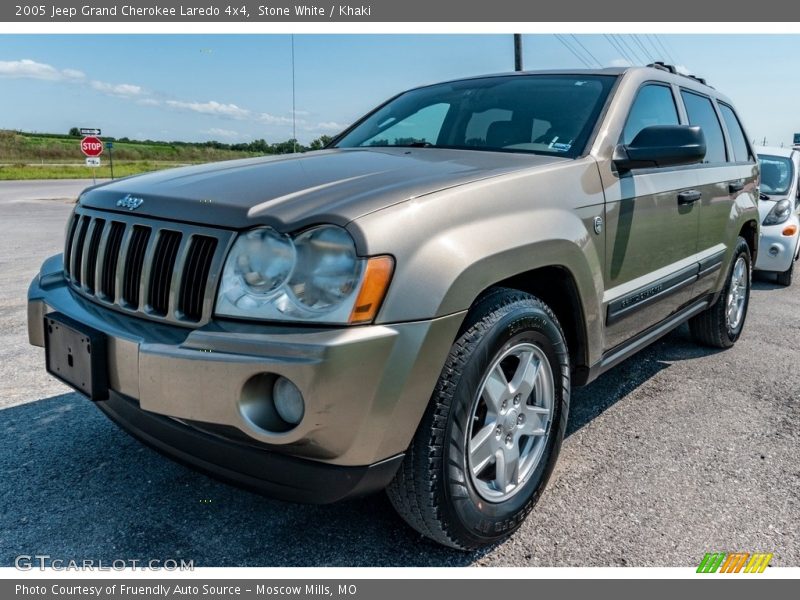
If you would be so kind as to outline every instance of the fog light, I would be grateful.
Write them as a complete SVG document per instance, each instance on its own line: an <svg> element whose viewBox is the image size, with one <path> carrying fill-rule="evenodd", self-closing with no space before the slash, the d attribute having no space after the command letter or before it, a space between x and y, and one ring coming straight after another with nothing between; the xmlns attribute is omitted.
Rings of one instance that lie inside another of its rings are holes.
<svg viewBox="0 0 800 600"><path fill-rule="evenodd" d="M774 257L778 255L781 249L781 247L777 245L772 245L769 249L768 251L769 255Z"/></svg>
<svg viewBox="0 0 800 600"><path fill-rule="evenodd" d="M302 394L295 384L286 378L281 376L276 380L273 390L273 396L275 407L279 415L283 420L292 425L298 424L302 419L304 415L304 402Z"/></svg>

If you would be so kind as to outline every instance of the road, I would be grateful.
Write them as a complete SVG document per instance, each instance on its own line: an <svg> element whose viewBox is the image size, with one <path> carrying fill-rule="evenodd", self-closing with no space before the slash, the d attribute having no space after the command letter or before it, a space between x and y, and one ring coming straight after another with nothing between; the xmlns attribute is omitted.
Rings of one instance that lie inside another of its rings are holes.
<svg viewBox="0 0 800 600"><path fill-rule="evenodd" d="M0 467L0 565L10 565L18 554L43 554L69 559L192 559L197 566L431 566L450 565L539 566L692 566L708 551L773 551L773 565L800 566L800 409L800 381L797 377L800 300L797 287L779 289L769 277L756 280L746 331L734 349L723 352L696 347L682 328L573 395L567 439L551 482L531 517L511 540L484 552L469 554L439 548L416 535L394 514L383 494L326 508L281 503L224 485L169 461L125 435L87 401L45 376L42 351L26 346L24 296L28 282L45 256L60 251L69 202L41 199L53 194L74 197L80 183L0 183Z"/></svg>

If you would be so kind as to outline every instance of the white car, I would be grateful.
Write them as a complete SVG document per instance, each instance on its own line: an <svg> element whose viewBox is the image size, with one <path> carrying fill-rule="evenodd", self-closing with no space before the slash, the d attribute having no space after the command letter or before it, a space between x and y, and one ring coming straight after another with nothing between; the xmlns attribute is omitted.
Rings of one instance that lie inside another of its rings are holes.
<svg viewBox="0 0 800 600"><path fill-rule="evenodd" d="M758 255L755 270L777 272L778 283L787 286L791 284L795 262L800 252L800 150L792 148L771 148L765 147L758 150L761 174L759 209L762 224Z"/></svg>

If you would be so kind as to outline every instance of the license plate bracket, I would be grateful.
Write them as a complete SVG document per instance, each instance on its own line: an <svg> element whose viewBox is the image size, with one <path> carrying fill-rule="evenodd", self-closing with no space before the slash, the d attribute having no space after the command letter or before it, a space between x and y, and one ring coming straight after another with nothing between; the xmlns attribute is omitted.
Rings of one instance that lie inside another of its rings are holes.
<svg viewBox="0 0 800 600"><path fill-rule="evenodd" d="M50 374L86 396L93 401L101 401L109 398L106 341L105 334L75 321L62 313L53 312L44 316L46 369Z"/></svg>

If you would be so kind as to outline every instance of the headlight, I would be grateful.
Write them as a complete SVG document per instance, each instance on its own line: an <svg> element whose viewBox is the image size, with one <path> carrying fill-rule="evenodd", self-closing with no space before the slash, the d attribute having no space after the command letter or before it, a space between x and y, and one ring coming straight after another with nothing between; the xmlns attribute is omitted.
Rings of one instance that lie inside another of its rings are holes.
<svg viewBox="0 0 800 600"><path fill-rule="evenodd" d="M788 220L792 211L792 204L790 200L785 199L780 201L776 202L775 206L771 209L767 216L763 221L763 225L776 225L781 224Z"/></svg>
<svg viewBox="0 0 800 600"><path fill-rule="evenodd" d="M239 235L229 254L224 269L216 304L216 314L222 316L254 318L266 320L305 321L339 324L367 322L373 320L385 294L393 268L393 260L386 256L365 259L357 256L354 242L346 230L336 226L319 226L289 237L264 226Z"/></svg>

